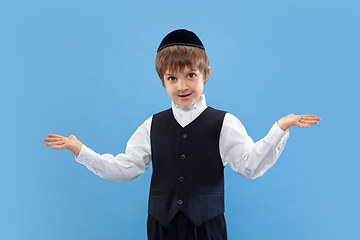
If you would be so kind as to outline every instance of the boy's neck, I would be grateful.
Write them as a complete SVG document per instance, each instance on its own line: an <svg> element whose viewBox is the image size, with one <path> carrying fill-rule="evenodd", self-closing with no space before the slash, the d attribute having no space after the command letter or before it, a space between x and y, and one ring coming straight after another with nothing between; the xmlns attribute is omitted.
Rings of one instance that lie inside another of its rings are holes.
<svg viewBox="0 0 360 240"><path fill-rule="evenodd" d="M183 127L187 126L190 123L194 120L207 108L204 94L202 94L197 101L193 106L187 107L185 108L179 105L177 105L173 100L172 105L172 107L173 115L177 122Z"/></svg>
<svg viewBox="0 0 360 240"><path fill-rule="evenodd" d="M194 105L187 107L182 107L181 105L177 104L173 101L172 102L172 106L173 110L178 111L187 112L200 108L200 109L206 107L206 104L204 92L195 103Z"/></svg>

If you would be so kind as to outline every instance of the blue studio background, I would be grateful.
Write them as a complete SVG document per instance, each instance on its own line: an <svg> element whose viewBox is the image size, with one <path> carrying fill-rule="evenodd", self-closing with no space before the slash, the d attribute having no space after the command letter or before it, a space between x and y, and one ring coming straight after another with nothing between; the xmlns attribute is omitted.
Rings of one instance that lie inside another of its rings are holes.
<svg viewBox="0 0 360 240"><path fill-rule="evenodd" d="M147 206L151 169L133 181L118 183L99 178L76 161L68 150L53 150L44 146L43 139L50 133L65 135L74 134L86 145L98 152L116 154L124 152L127 141L139 125L153 114L171 106L171 102L156 73L154 65L156 50L163 37L173 29L184 28L194 31L205 45L212 69L210 78L204 89L208 105L228 111L240 119L253 139L257 141L266 135L275 121L290 113L319 115L322 120L319 125L306 129L292 128L286 148L277 163L263 176L255 180L249 180L238 175L226 166L226 215L229 239L274 239L278 240L359 239L359 180L357 173L360 166L358 153L359 139L359 99L356 95L359 88L359 5L357 1L324 0L196 1L35 0L0 0L0 160L0 239L12 240L25 239L74 239L78 240L99 239L146 239Z"/></svg>

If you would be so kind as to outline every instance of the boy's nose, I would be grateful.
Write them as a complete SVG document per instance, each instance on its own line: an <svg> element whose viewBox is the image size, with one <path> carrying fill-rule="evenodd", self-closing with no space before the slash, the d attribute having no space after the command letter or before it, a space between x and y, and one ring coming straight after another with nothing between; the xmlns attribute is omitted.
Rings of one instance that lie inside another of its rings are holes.
<svg viewBox="0 0 360 240"><path fill-rule="evenodd" d="M188 90L188 86L184 83L179 82L178 86L177 90L178 88L178 91L183 91Z"/></svg>
<svg viewBox="0 0 360 240"><path fill-rule="evenodd" d="M178 87L178 91L183 91L188 90L188 86L184 85Z"/></svg>

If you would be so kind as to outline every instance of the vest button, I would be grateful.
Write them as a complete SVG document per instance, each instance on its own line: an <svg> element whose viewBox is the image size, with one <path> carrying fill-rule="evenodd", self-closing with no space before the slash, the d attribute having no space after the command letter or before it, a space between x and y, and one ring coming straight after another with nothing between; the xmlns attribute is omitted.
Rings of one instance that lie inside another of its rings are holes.
<svg viewBox="0 0 360 240"><path fill-rule="evenodd" d="M180 198L177 202L178 205L182 205L183 203L183 202Z"/></svg>
<svg viewBox="0 0 360 240"><path fill-rule="evenodd" d="M180 156L181 160L185 160L186 156L183 154Z"/></svg>
<svg viewBox="0 0 360 240"><path fill-rule="evenodd" d="M187 134L182 134L182 138L184 139L187 138Z"/></svg>
<svg viewBox="0 0 360 240"><path fill-rule="evenodd" d="M179 176L179 181L182 182L184 181L184 177L182 175L180 178Z"/></svg>

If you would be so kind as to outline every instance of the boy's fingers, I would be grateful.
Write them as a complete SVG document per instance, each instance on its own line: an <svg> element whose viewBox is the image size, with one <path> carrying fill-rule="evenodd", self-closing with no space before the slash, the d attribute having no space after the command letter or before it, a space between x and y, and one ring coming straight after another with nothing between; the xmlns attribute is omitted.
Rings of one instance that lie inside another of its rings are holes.
<svg viewBox="0 0 360 240"><path fill-rule="evenodd" d="M319 123L316 121L301 121L300 124L309 125L315 125Z"/></svg>
<svg viewBox="0 0 360 240"><path fill-rule="evenodd" d="M314 115L301 115L301 119L310 120L314 120L314 119L319 121L320 119L320 118Z"/></svg>
<svg viewBox="0 0 360 240"><path fill-rule="evenodd" d="M300 119L299 120L300 126L298 127L309 128L310 128L310 125L314 125L318 124L318 121L320 121L320 118L319 118L314 115L301 115Z"/></svg>
<svg viewBox="0 0 360 240"><path fill-rule="evenodd" d="M46 143L45 146L62 145L65 143L62 141L50 141Z"/></svg>
<svg viewBox="0 0 360 240"><path fill-rule="evenodd" d="M296 126L303 128L308 128L311 126L308 124L300 123Z"/></svg>
<svg viewBox="0 0 360 240"><path fill-rule="evenodd" d="M49 142L53 142L60 141L63 139L61 138L44 138L44 141Z"/></svg>
<svg viewBox="0 0 360 240"><path fill-rule="evenodd" d="M65 149L65 146L63 145L55 145L51 147L54 149Z"/></svg>
<svg viewBox="0 0 360 240"><path fill-rule="evenodd" d="M313 122L318 122L318 120L314 119L301 119L298 121L305 123L311 123L309 122L315 123Z"/></svg>
<svg viewBox="0 0 360 240"><path fill-rule="evenodd" d="M64 136L53 134L48 134L48 137L55 138L61 138Z"/></svg>
<svg viewBox="0 0 360 240"><path fill-rule="evenodd" d="M317 125L319 123L317 122L310 122L305 124L312 125Z"/></svg>

